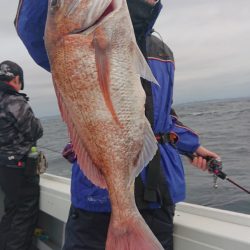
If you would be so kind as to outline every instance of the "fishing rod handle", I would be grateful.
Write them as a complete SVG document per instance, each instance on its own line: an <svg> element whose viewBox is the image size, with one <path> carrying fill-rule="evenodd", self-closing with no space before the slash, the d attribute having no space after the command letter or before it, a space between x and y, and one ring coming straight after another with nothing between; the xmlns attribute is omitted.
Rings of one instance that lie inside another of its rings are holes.
<svg viewBox="0 0 250 250"><path fill-rule="evenodd" d="M197 155L190 153L185 153L186 156L192 161L193 161L195 157L200 157L204 158L207 162L208 166L208 170L211 174L212 173L218 177L224 180L225 179L227 175L226 174L222 172L222 161L219 159L214 158L210 156L203 156Z"/></svg>

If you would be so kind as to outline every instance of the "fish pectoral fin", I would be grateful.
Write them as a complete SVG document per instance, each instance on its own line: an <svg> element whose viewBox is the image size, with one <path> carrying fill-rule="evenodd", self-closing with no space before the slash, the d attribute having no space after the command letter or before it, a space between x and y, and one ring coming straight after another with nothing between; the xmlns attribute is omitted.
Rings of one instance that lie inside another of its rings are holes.
<svg viewBox="0 0 250 250"><path fill-rule="evenodd" d="M122 126L121 125L112 102L109 84L110 86L110 63L108 54L109 48L108 40L107 42L104 33L103 35L101 31L98 31L93 41L93 45L95 50L96 68L97 68L98 80L104 99L105 103L113 118L116 123L120 126Z"/></svg>
<svg viewBox="0 0 250 250"><path fill-rule="evenodd" d="M130 175L129 184L127 185L131 186L132 185L135 178L136 177L140 174L143 168L148 165L148 163L152 160L158 149L157 142L154 134L148 121L147 122L144 132L144 137L143 146L136 163L130 171Z"/></svg>
<svg viewBox="0 0 250 250"><path fill-rule="evenodd" d="M135 67L138 74L143 78L160 86L158 82L154 76L145 58L139 48L137 44L133 40L132 44L132 48L133 54L132 52L134 67Z"/></svg>

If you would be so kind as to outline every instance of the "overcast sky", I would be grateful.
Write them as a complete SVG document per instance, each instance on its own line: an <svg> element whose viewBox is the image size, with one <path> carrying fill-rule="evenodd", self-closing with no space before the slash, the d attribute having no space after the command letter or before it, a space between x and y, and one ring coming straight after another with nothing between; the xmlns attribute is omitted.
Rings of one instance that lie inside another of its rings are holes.
<svg viewBox="0 0 250 250"><path fill-rule="evenodd" d="M170 46L174 53L176 62L176 67L174 95L174 103L180 103L192 101L233 97L250 96L250 0L191 0L187 1L181 0L162 0L164 7L156 24L155 28L162 36L164 41ZM1 0L0 19L0 62L7 59L15 61L23 67L25 76L25 92L30 96L33 109L38 116L45 116L54 115L59 113L50 74L35 64L30 57L15 31L13 22L19 0Z"/></svg>

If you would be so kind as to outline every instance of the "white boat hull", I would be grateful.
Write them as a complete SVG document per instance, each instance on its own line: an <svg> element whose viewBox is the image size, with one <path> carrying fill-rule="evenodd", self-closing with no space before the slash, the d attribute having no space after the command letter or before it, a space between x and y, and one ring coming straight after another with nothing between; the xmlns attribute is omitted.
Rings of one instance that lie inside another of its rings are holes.
<svg viewBox="0 0 250 250"><path fill-rule="evenodd" d="M174 250L250 250L250 215L243 214L186 203L181 203L177 205L174 225ZM41 178L41 185L40 214L39 225L49 237L47 241L37 240L37 247L41 250L59 250L63 246L65 223L66 223L70 206L70 180L65 178L47 174L44 174ZM1 203L0 201L0 218L2 212ZM3 196L0 192L0 197Z"/></svg>

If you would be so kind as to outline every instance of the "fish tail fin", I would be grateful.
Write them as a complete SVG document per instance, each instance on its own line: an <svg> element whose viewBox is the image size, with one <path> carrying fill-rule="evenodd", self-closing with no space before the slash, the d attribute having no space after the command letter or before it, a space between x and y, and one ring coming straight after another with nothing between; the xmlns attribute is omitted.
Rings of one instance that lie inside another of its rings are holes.
<svg viewBox="0 0 250 250"><path fill-rule="evenodd" d="M158 81L157 81L152 72L145 58L139 48L135 41L133 41L132 44L133 58L134 62L133 62L137 72L141 77L145 79L158 85L159 85Z"/></svg>
<svg viewBox="0 0 250 250"><path fill-rule="evenodd" d="M135 220L135 218L130 219L126 219L126 223L120 224L123 226L118 228L114 223L111 215L111 219L106 243L106 250L139 250L137 249L144 250L163 250L163 247L154 235L141 216L138 216Z"/></svg>

